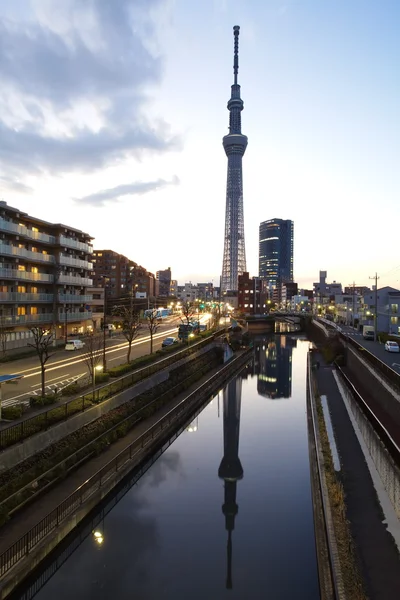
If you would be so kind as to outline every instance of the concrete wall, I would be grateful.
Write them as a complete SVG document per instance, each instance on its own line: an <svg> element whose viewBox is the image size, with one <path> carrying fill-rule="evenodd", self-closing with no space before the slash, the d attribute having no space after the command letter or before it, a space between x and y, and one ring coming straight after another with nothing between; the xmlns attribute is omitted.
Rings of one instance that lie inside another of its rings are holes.
<svg viewBox="0 0 400 600"><path fill-rule="evenodd" d="M111 410L133 400L139 395L157 385L167 380L171 371L180 367L184 368L188 363L214 348L214 342L200 349L195 353L171 364L161 371L156 373L97 405L94 405L83 412L74 415L68 419L57 424L44 431L38 433L20 443L5 449L0 455L0 472L11 468L42 450L100 417Z"/></svg>
<svg viewBox="0 0 400 600"><path fill-rule="evenodd" d="M400 520L400 470L394 462L377 434L354 399L352 394L348 390L343 384L343 392L355 418L367 447L394 508L397 516Z"/></svg>

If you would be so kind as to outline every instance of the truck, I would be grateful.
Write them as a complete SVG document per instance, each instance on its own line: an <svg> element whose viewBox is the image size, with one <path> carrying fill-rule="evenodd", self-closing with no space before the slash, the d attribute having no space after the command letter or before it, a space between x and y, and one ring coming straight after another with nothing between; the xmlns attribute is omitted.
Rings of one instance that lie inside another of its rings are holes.
<svg viewBox="0 0 400 600"><path fill-rule="evenodd" d="M375 331L373 326L368 326L364 325L362 334L364 339L367 340L374 340L375 336L374 330Z"/></svg>

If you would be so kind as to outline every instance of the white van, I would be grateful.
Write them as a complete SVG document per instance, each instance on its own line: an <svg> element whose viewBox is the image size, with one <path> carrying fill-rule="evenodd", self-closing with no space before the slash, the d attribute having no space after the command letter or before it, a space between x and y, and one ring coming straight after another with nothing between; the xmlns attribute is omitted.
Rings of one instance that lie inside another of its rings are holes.
<svg viewBox="0 0 400 600"><path fill-rule="evenodd" d="M66 343L65 348L65 350L77 350L81 349L86 345L79 339L73 339L75 340L70 340Z"/></svg>

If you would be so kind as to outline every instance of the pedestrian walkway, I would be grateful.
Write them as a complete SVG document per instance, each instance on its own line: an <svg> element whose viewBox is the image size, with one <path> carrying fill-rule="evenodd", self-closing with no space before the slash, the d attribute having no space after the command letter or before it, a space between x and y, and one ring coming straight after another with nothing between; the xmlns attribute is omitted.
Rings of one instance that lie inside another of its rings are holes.
<svg viewBox="0 0 400 600"><path fill-rule="evenodd" d="M138 424L124 437L116 441L104 452L81 466L64 480L52 488L44 495L22 510L10 521L0 528L0 555L12 545L71 494L81 485L139 437L155 423L201 385L221 369L221 365L212 370L153 415Z"/></svg>
<svg viewBox="0 0 400 600"><path fill-rule="evenodd" d="M325 364L322 355L316 353L314 357L320 364L320 368L315 371L320 396L326 394L341 465L341 471L339 476L343 485L346 497L347 516L359 561L360 570L366 585L366 592L369 600L400 600L400 562L396 547L382 520L382 511L367 464L333 375L333 367Z"/></svg>

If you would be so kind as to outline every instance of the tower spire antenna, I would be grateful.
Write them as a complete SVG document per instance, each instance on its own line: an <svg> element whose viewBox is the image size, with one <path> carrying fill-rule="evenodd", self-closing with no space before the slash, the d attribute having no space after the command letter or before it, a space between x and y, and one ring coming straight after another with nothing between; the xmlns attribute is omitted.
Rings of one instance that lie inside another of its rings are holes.
<svg viewBox="0 0 400 600"><path fill-rule="evenodd" d="M234 84L237 85L237 81L239 65L238 57L239 43L239 38L240 26L236 25L233 27L234 35Z"/></svg>

